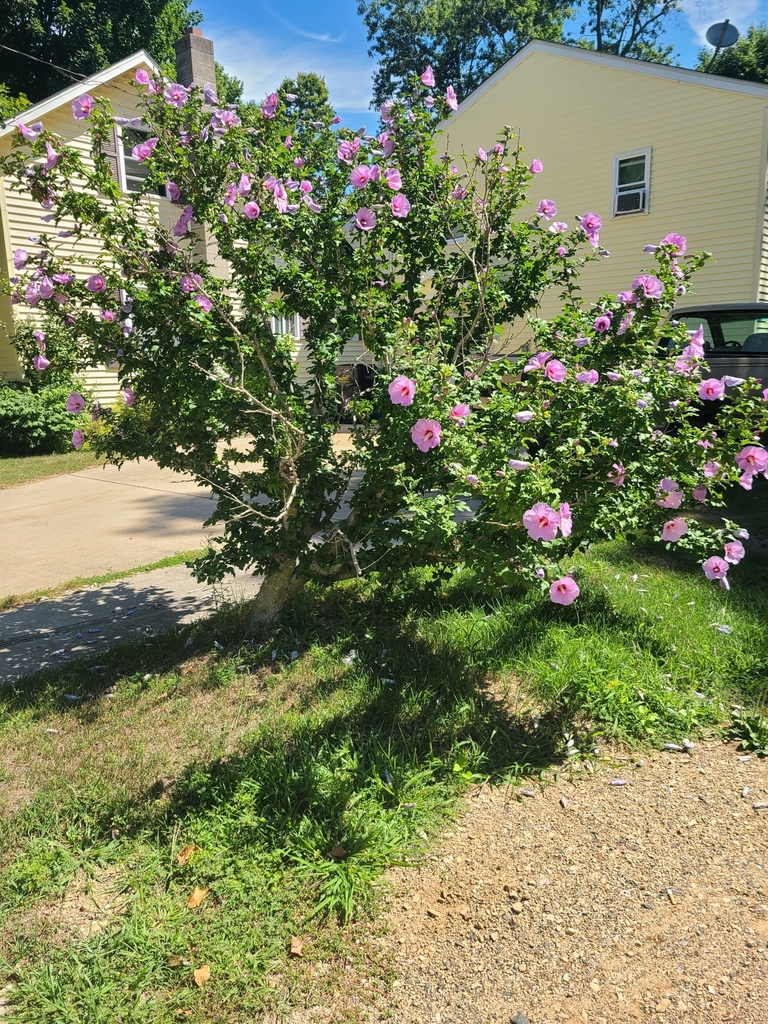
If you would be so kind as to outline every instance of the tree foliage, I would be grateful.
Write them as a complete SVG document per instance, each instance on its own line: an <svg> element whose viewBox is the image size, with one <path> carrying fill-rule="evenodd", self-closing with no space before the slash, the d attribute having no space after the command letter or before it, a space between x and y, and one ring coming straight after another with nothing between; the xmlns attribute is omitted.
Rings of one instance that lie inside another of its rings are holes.
<svg viewBox="0 0 768 1024"><path fill-rule="evenodd" d="M306 125L289 141L294 115L274 93L262 104L260 122L246 126L232 110L206 107L201 90L147 82L140 71L144 121L153 134L136 148L148 171L145 195L121 192L104 153L115 123L107 100L74 102L74 115L91 119L93 166L49 133L16 135L14 152L0 164L15 186L53 209L53 223L29 251L17 251L13 300L59 320L92 365L118 358L126 402L96 411L91 443L113 462L142 457L192 475L218 499L210 521L221 528L214 550L195 565L200 578L217 579L239 566L266 574L253 615L267 621L309 580L329 582L369 572L397 576L405 566L431 565L447 573L469 569L480 586L497 590L522 579L566 605L579 595L573 551L612 537L648 537L692 551L712 578L721 578L742 555L737 524L698 520L695 510L707 501L717 508L731 482L750 488L756 472L768 472L768 453L756 440L768 426L768 389L761 394L756 381L702 380L702 339L667 321L670 309L706 255L687 254L685 238L670 233L654 249L654 269L590 307L579 298L578 270L587 261L608 258L599 241L600 216L587 210L569 228L548 198L532 207L526 196L542 165L527 165L510 127L492 149L458 162L435 150L434 133L448 103L417 81L410 95L385 106L379 135L333 131L328 121ZM332 442L342 411L334 369L349 340L363 341L374 371L368 420L356 431L354 452L340 451ZM504 326L533 312L550 286L562 290L563 313L551 322L534 320L536 342L522 363L496 354ZM275 332L276 317L302 316L308 376L299 375L292 338ZM166 183L179 198L178 221L164 223L151 196ZM61 255L58 229L74 232L88 263L66 264ZM702 426L697 417L701 401L714 402L715 422ZM74 394L67 406L79 414L86 403ZM79 427L72 439L79 446L92 428Z"/></svg>
<svg viewBox="0 0 768 1024"><path fill-rule="evenodd" d="M750 26L746 35L742 35L734 45L721 50L713 62L713 50L700 50L697 66L698 70L754 82L768 83L768 29L764 24Z"/></svg>
<svg viewBox="0 0 768 1024"><path fill-rule="evenodd" d="M663 45L660 39L666 28L668 20L674 13L682 11L680 0L588 0L585 6L587 18L581 29L584 34L577 42L584 47L621 56L668 64L672 62L674 47Z"/></svg>
<svg viewBox="0 0 768 1024"><path fill-rule="evenodd" d="M142 48L146 49L161 65L165 73L175 75L175 56L172 43L181 36L186 28L200 23L202 16L199 11L189 10L189 0L24 0L0 0L0 42L18 52L3 50L0 62L0 79L13 97L23 93L34 103L61 89L79 77L87 76Z"/></svg>

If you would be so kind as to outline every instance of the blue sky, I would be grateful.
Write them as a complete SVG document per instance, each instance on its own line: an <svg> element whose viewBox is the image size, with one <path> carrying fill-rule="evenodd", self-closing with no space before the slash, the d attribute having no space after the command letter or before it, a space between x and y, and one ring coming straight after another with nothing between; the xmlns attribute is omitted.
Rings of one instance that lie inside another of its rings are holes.
<svg viewBox="0 0 768 1024"><path fill-rule="evenodd" d="M369 109L373 60L368 56L365 29L356 9L356 0L293 0L289 5L275 0L194 0L204 14L203 33L214 41L216 57L229 71L245 81L245 98L260 99L286 77L301 71L314 71L325 77L334 106L355 127L374 118ZM693 66L707 26L728 17L743 33L752 22L768 21L768 0L683 0L686 11L670 21L667 42L673 46L683 66Z"/></svg>

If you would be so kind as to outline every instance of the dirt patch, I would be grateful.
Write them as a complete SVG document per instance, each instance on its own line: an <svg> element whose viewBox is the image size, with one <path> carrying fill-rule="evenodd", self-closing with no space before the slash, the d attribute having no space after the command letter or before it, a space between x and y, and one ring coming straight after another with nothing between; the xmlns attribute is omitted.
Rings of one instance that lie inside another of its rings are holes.
<svg viewBox="0 0 768 1024"><path fill-rule="evenodd" d="M17 931L45 938L46 944L50 946L63 946L77 940L89 939L105 931L127 904L129 896L119 888L117 872L111 869L104 869L92 875L80 870L58 898L42 900L32 908L18 915L12 915L6 925L5 931Z"/></svg>
<svg viewBox="0 0 768 1024"><path fill-rule="evenodd" d="M531 786L533 797L522 797L514 790L482 790L469 800L467 815L445 834L445 844L427 868L394 870L390 876L396 894L384 938L369 941L388 953L397 977L391 995L379 998L370 1020L404 1024L501 1024L529 1020L531 1024L616 1024L652 1018L675 1022L765 1024L768 1016L768 810L753 810L753 803L768 802L768 760L742 760L734 746L712 741L687 753L657 753L638 759L605 761L546 787Z"/></svg>

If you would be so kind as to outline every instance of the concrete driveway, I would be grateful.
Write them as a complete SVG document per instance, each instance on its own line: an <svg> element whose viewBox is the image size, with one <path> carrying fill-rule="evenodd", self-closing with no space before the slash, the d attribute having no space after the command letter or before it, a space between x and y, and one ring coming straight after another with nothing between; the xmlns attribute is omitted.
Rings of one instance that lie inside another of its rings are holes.
<svg viewBox="0 0 768 1024"><path fill-rule="evenodd" d="M217 534L215 526L203 531L202 524L215 509L210 492L197 486L192 479L158 467L152 462L125 463L122 467L104 466L64 475L0 491L0 597L30 592L55 586L74 578L99 575L148 564L177 553L204 547L208 538Z"/></svg>

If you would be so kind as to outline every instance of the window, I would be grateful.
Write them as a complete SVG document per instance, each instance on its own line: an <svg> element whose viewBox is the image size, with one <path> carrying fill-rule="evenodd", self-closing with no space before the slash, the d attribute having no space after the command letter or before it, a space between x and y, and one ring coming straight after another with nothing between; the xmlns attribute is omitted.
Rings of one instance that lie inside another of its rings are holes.
<svg viewBox="0 0 768 1024"><path fill-rule="evenodd" d="M705 353L717 355L760 353L768 353L768 319L757 311L745 309L744 311L720 312L688 315L682 312L675 315L675 319L684 325L689 335L700 326L704 326Z"/></svg>
<svg viewBox="0 0 768 1024"><path fill-rule="evenodd" d="M297 315L289 316L273 316L271 319L271 325L272 331L275 336L291 335L295 340L301 340L301 318Z"/></svg>
<svg viewBox="0 0 768 1024"><path fill-rule="evenodd" d="M647 214L649 205L649 194L651 150L647 149L618 155L614 159L613 217L639 213Z"/></svg>
<svg viewBox="0 0 768 1024"><path fill-rule="evenodd" d="M148 169L146 165L133 158L132 153L133 147L145 141L149 136L149 131L140 129L123 128L121 138L122 159L123 167L123 186L125 191L140 192L144 190L144 184L148 174ZM162 185L158 189L157 195L167 199L166 187Z"/></svg>

